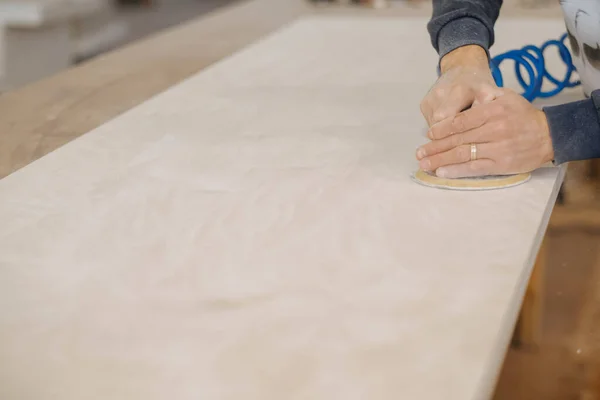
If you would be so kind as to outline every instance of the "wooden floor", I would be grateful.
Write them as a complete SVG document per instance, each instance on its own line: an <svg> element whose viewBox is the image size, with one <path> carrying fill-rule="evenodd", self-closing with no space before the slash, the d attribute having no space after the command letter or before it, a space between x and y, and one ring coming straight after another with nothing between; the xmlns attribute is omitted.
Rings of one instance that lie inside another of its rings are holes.
<svg viewBox="0 0 600 400"><path fill-rule="evenodd" d="M565 203L555 208L546 237L547 256L545 265L542 325L538 348L514 348L509 351L497 388L495 400L539 400L569 399L592 400L600 399L600 294L600 179L590 176L590 163L580 162L570 165L565 186Z"/></svg>

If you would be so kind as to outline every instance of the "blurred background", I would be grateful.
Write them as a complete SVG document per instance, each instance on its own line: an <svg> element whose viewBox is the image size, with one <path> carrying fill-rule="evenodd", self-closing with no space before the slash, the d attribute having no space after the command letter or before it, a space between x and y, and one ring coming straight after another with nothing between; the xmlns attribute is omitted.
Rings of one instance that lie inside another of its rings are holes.
<svg viewBox="0 0 600 400"><path fill-rule="evenodd" d="M339 14L348 13L430 16L431 0L361 0L355 1L293 0L0 0L0 157L0 178L119 114L297 17L311 13ZM598 256L600 233L600 165L596 162L571 163L550 223L526 302L538 325L533 328L521 325L507 356L495 395L495 399L600 399L600 260ZM501 18L527 16L556 19L562 25L562 16L557 0L506 0Z"/></svg>

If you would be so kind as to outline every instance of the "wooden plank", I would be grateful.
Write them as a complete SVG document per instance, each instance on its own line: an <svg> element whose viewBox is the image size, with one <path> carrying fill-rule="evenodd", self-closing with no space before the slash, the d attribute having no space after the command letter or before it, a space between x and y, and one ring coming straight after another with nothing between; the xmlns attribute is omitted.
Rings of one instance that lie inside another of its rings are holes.
<svg viewBox="0 0 600 400"><path fill-rule="evenodd" d="M123 48L16 91L0 95L0 179L91 130L184 79L296 18L309 7L302 2L285 2L278 0L255 0L237 3L159 35Z"/></svg>
<svg viewBox="0 0 600 400"><path fill-rule="evenodd" d="M560 168L541 168L527 184L506 190L474 193L437 190L415 184L409 176L416 166L414 150L423 140L419 100L435 77L436 54L430 50L425 19L318 18L301 21L193 77L0 181L0 368L0 397L7 400L42 397L49 392L64 400L89 399L239 398L268 400L285 398L482 399L491 394L564 171ZM498 23L499 48L519 44L522 36L544 39L558 29L554 23L530 20ZM391 51L403 42L404 52Z"/></svg>

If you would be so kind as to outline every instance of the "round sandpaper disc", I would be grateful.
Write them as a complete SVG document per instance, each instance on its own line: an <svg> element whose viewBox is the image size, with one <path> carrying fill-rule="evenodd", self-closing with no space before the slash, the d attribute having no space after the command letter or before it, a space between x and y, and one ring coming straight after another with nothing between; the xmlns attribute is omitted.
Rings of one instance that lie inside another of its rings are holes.
<svg viewBox="0 0 600 400"><path fill-rule="evenodd" d="M442 189L455 190L487 190L507 188L527 182L531 177L531 173L501 176L495 175L482 177L451 179L438 177L431 173L420 170L413 174L413 179L417 182L423 185Z"/></svg>

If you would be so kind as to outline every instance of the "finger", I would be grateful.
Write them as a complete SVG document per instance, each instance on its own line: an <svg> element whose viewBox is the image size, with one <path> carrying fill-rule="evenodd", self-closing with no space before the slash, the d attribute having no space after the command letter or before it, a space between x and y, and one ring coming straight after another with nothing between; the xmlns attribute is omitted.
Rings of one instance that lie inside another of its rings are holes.
<svg viewBox="0 0 600 400"><path fill-rule="evenodd" d="M432 126L444 120L455 116L472 105L474 100L475 100L473 91L463 86L456 85L450 90L447 95L438 98L429 111L429 126Z"/></svg>
<svg viewBox="0 0 600 400"><path fill-rule="evenodd" d="M492 175L496 166L495 160L487 159L477 159L479 160L470 161L465 163L445 166L436 170L436 176L443 178L462 178L484 176Z"/></svg>
<svg viewBox="0 0 600 400"><path fill-rule="evenodd" d="M462 133L458 133L439 140L434 140L426 144L419 147L416 155L418 160L451 150L451 149L462 145L474 143L488 143L492 138L490 134L493 129L493 127L488 124L486 124L481 127Z"/></svg>
<svg viewBox="0 0 600 400"><path fill-rule="evenodd" d="M449 165L465 163L466 162L471 161L471 144L465 144L451 149L447 151L423 158L419 164L421 169L428 171L434 171L441 167ZM489 158L494 148L493 144L484 143L476 145L477 154L476 155L478 159L484 159Z"/></svg>
<svg viewBox="0 0 600 400"><path fill-rule="evenodd" d="M433 140L439 140L454 134L461 133L480 127L488 120L490 113L489 109L490 107L486 105L483 105L471 108L456 115L454 117L448 118L430 127L428 134L428 137Z"/></svg>
<svg viewBox="0 0 600 400"><path fill-rule="evenodd" d="M434 112L430 120L432 125L454 116L476 105L486 104L491 102L502 95L502 90L495 86L489 85L475 90L462 86L455 86L448 96L442 97L443 102Z"/></svg>

